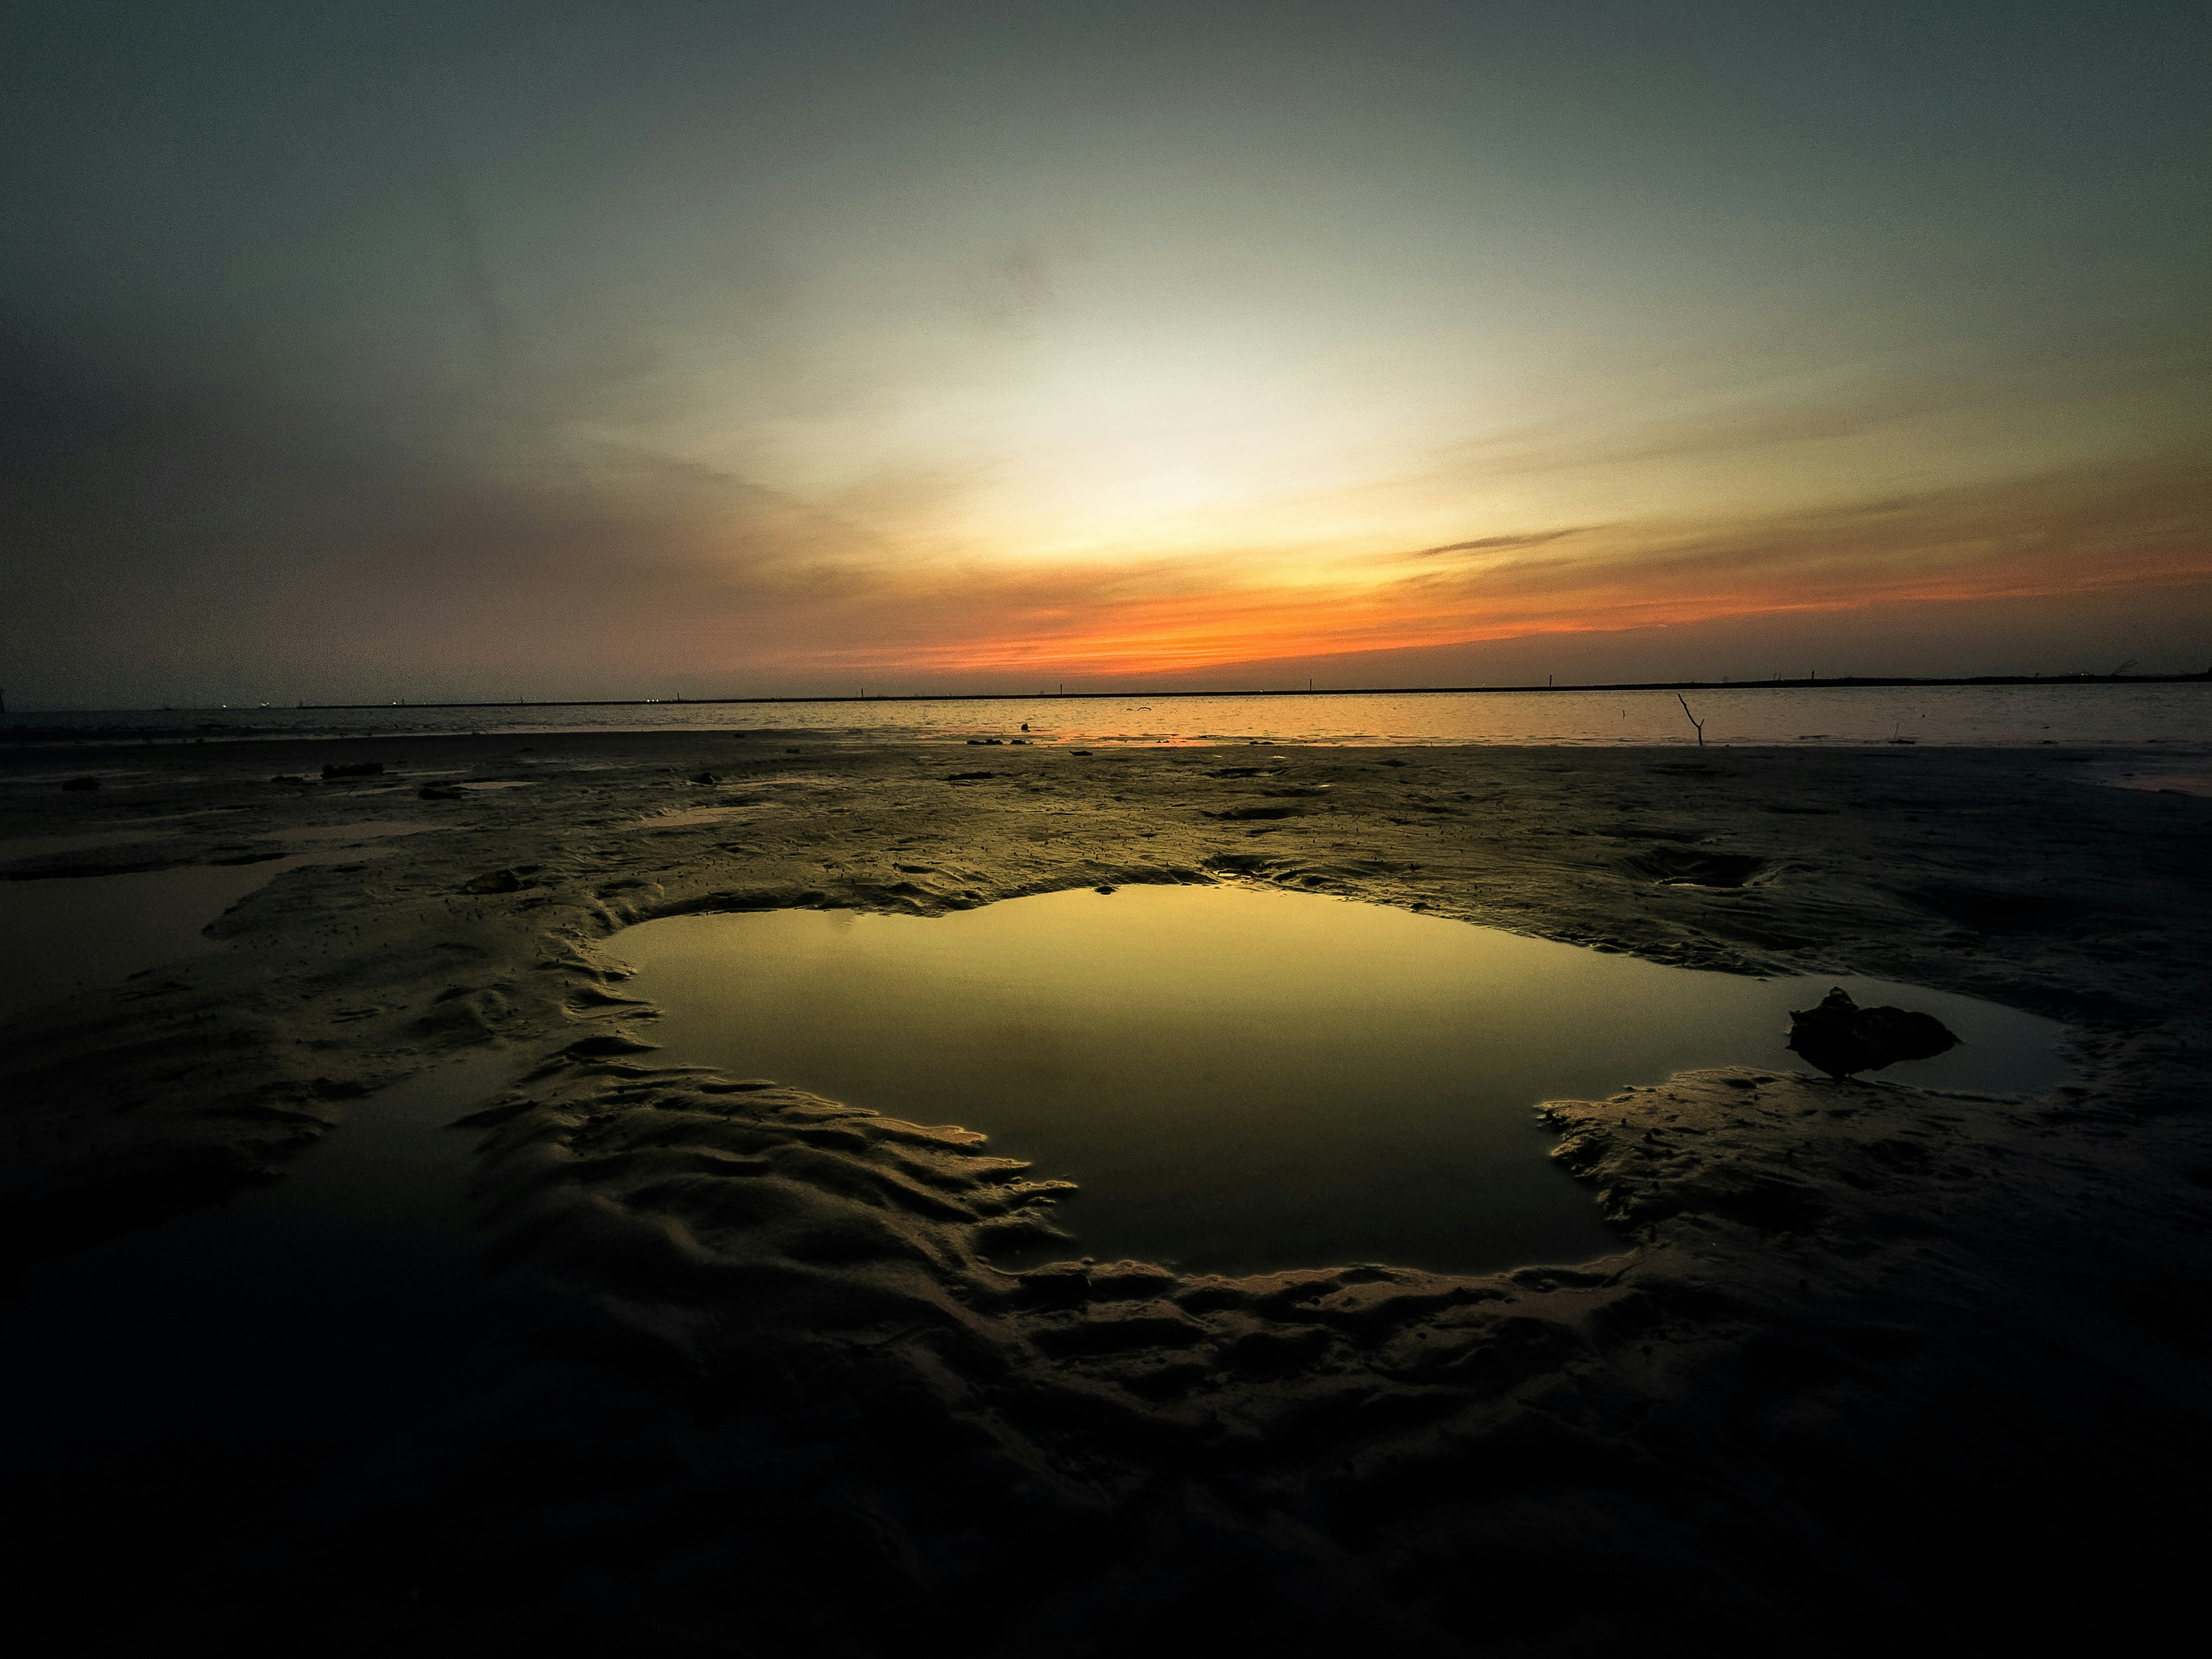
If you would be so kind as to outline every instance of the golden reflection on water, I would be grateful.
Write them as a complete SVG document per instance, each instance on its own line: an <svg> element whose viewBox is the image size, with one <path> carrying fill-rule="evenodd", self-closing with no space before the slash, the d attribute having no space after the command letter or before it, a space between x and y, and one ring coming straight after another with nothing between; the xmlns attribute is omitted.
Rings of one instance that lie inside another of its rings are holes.
<svg viewBox="0 0 2212 1659"><path fill-rule="evenodd" d="M935 918L807 910L671 918L632 928L617 948L640 972L628 988L666 1011L652 1032L668 1060L770 1078L896 1116L984 1131L994 1151L1082 1186L1059 1213L1081 1253L1231 1273L1371 1261L1464 1271L1590 1258L1620 1247L1596 1218L1589 1194L1547 1161L1551 1139L1530 1110L1544 1098L1602 1094L1689 1066L1743 1063L1791 1071L1787 1011L1835 982L1869 1000L1929 1008L1968 1040L1959 1054L1883 1075L1938 1086L2039 1087L2057 1079L2056 1026L1990 1005L1855 978L1771 981L1675 969L1362 902L1235 887L1154 886L1053 893Z"/></svg>

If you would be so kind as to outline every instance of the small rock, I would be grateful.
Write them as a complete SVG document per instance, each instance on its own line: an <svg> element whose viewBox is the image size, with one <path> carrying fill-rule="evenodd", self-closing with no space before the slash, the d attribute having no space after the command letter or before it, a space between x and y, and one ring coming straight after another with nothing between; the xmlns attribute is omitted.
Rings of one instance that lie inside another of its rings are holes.
<svg viewBox="0 0 2212 1659"><path fill-rule="evenodd" d="M513 869L502 869L478 875L465 884L463 890L476 894L507 893L520 890L525 884Z"/></svg>
<svg viewBox="0 0 2212 1659"><path fill-rule="evenodd" d="M64 782L60 787L64 792L82 792L97 791L101 786L98 779L88 776L71 779Z"/></svg>
<svg viewBox="0 0 2212 1659"><path fill-rule="evenodd" d="M703 771L692 776L690 781L694 784L705 785L717 785L720 781L718 775L709 771Z"/></svg>
<svg viewBox="0 0 2212 1659"><path fill-rule="evenodd" d="M1887 1006L1861 1010L1846 991L1835 987L1815 1009L1792 1012L1792 1025L1787 1046L1815 1066L1839 1080L1860 1071L1880 1070L1892 1064L1939 1055L1957 1045L1959 1039L1933 1015Z"/></svg>

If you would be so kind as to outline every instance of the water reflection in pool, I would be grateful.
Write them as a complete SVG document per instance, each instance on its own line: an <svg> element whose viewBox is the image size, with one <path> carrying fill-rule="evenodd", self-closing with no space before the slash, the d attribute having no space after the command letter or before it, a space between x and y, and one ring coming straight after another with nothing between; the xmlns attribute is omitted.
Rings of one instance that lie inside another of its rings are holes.
<svg viewBox="0 0 2212 1659"><path fill-rule="evenodd" d="M60 877L0 883L0 1019L121 980L130 974L222 948L204 931L229 908L292 867L322 860L311 856L295 856L235 866L183 866L160 871L95 877Z"/></svg>
<svg viewBox="0 0 2212 1659"><path fill-rule="evenodd" d="M1769 981L1680 969L1369 904L1236 887L1139 887L1041 895L937 918L807 910L668 918L627 931L617 949L640 971L628 988L666 1011L653 1034L669 1060L767 1077L897 1116L983 1130L995 1150L1082 1184L1059 1214L1082 1253L1231 1273L1371 1261L1462 1271L1589 1258L1620 1247L1595 1216L1589 1194L1547 1161L1551 1141L1529 1109L1545 1097L1601 1095L1685 1067L1735 1063L1798 1070L1783 1044L1789 1013L1841 983L1863 1004L1893 1001L1935 1012L1965 1040L1952 1054L1881 1074L1923 1086L2024 1091L2061 1079L2055 1024L1969 999L1855 977Z"/></svg>

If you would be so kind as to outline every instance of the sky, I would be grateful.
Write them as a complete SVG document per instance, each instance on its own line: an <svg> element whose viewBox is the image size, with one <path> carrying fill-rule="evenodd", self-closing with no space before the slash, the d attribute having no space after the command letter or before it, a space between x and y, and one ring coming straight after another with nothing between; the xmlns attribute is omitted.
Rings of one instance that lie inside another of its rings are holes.
<svg viewBox="0 0 2212 1659"><path fill-rule="evenodd" d="M2212 440L2206 312L2212 245L2207 15L2194 1L1560 0L1498 3L1005 3L198 0L0 6L0 683L11 710L244 702L1517 683L1686 677L2203 670L2212 659Z"/></svg>

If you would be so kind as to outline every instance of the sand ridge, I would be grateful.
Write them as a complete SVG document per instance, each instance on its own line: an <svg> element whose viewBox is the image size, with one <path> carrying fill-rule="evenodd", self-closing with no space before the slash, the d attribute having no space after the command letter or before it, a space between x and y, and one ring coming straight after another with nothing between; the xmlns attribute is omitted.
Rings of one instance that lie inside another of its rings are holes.
<svg viewBox="0 0 2212 1659"><path fill-rule="evenodd" d="M293 869L215 924L234 947L9 1028L9 1244L24 1261L268 1176L368 1089L465 1046L507 1045L532 1074L478 1113L480 1202L534 1309L496 1383L507 1427L597 1474L517 1489L489 1431L426 1444L406 1542L362 1517L297 1571L403 1646L435 1626L459 1646L591 1625L721 1646L734 1599L761 1652L1096 1650L1167 1631L1310 1652L1353 1641L1405 1652L1714 1651L1805 1641L1814 1608L1838 1646L1905 1620L1973 1651L2025 1632L2112 1619L2055 1565L2159 1548L2141 1528L2052 1528L2069 1508L2185 1482L2208 1441L2189 1376L2206 1337L2205 802L2081 785L2060 752L1762 750L899 748L691 734L350 743L348 754L538 786L433 804L362 785L268 785L330 746L151 749L130 809L228 810L158 855L205 860L358 817L446 818L355 863ZM1080 1261L1010 1276L981 1257L991 1231L1049 1232L1049 1196L964 1126L908 1126L781 1087L654 1066L651 1010L624 993L619 929L659 915L803 903L934 912L1074 885L1204 879L1275 883L1732 971L1859 971L1994 997L2068 1020L2081 1080L2047 1099L1978 1098L1743 1070L1686 1074L1604 1101L1550 1103L1562 1161L1591 1183L1623 1241L1607 1261L1470 1279L1369 1263L1233 1281ZM617 1554L641 1525L664 1540L587 1594L532 1553L555 1516L569 1547ZM104 800L15 789L0 836L99 829Z"/></svg>

